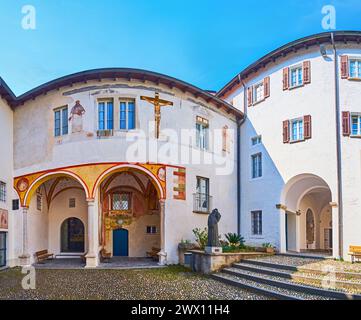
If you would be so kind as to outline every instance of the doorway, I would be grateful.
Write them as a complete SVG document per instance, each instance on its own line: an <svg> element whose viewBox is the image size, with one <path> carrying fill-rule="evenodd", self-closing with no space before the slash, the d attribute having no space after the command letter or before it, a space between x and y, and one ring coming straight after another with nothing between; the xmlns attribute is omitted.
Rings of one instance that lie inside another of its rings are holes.
<svg viewBox="0 0 361 320"><path fill-rule="evenodd" d="M2 267L6 266L6 253L7 255L6 248L6 232L0 232L0 267Z"/></svg>
<svg viewBox="0 0 361 320"><path fill-rule="evenodd" d="M76 218L68 218L62 223L61 230L61 252L66 253L84 253L84 225L80 219Z"/></svg>
<svg viewBox="0 0 361 320"><path fill-rule="evenodd" d="M129 234L128 230L124 229L116 229L118 230L113 230L113 256L118 257L125 257L129 255Z"/></svg>

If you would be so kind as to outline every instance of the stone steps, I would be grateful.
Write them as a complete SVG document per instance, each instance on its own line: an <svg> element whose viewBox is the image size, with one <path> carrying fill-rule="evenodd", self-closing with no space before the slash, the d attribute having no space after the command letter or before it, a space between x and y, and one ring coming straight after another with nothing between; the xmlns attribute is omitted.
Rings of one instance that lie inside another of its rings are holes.
<svg viewBox="0 0 361 320"><path fill-rule="evenodd" d="M357 300L361 300L361 295L351 294L344 291L344 289L352 289L361 290L361 282L357 280L353 282L337 279L333 279L333 285L337 288L332 290L322 287L323 281L326 275L322 272L317 274L312 273L310 269L306 270L300 266L279 264L273 263L269 261L262 261L262 259L256 260L244 260L240 263L235 263L232 267L224 269L220 272L212 275L213 278L228 284L245 289L267 296L277 299L306 300L324 299ZM338 277L346 275L350 276L351 273L338 272ZM301 257L297 256L298 262Z"/></svg>

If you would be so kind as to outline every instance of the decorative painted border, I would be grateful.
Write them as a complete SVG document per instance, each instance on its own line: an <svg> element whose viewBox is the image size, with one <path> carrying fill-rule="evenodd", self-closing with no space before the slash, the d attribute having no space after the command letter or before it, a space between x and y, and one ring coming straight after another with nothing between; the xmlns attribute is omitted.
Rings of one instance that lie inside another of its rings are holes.
<svg viewBox="0 0 361 320"><path fill-rule="evenodd" d="M95 197L95 193L101 182L111 175L117 172L128 171L137 171L145 173L153 182L157 190L160 199L166 199L166 180L164 176L158 177L160 172L165 172L168 165L161 164L139 163L130 163L121 162L117 163L96 163L77 165L52 169L20 176L14 178L14 187L19 196L22 207L28 207L32 196L39 186L50 179L58 177L69 177L79 182L82 186L86 194L87 200L93 200Z"/></svg>

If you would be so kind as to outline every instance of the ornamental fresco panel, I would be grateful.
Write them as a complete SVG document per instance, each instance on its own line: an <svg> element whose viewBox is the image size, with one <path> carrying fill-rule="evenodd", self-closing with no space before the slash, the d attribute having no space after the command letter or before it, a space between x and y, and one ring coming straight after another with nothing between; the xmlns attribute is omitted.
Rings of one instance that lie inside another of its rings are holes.
<svg viewBox="0 0 361 320"><path fill-rule="evenodd" d="M18 194L23 207L29 207L31 197L37 188L43 183L49 179L68 175L79 181L84 186L87 198L90 199L94 199L96 190L102 180L115 172L140 170L140 171L150 175L154 179L155 179L162 190L158 191L163 193L163 197L166 198L166 166L161 164L140 164L118 163L101 163L97 164L90 164L54 169L30 174L14 178L14 187Z"/></svg>

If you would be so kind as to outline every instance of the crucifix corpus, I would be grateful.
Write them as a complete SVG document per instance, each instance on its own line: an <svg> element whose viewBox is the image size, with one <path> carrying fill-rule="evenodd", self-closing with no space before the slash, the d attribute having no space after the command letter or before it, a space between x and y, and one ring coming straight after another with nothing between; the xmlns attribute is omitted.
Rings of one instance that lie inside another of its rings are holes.
<svg viewBox="0 0 361 320"><path fill-rule="evenodd" d="M141 100L147 101L149 103L154 105L155 120L156 126L156 131L155 133L156 139L159 139L160 128L161 114L161 107L168 106L173 106L173 102L160 99L159 97L159 93L157 91L155 94L155 98L143 96L140 96Z"/></svg>

